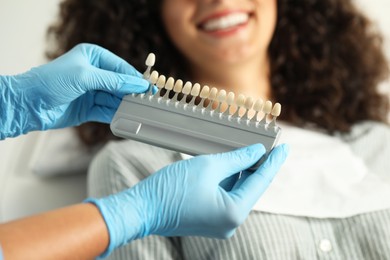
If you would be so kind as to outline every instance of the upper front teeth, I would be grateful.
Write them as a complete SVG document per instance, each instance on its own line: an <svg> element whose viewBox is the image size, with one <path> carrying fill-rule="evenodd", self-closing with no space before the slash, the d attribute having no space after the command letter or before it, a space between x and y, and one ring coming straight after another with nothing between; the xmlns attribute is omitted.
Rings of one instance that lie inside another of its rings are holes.
<svg viewBox="0 0 390 260"><path fill-rule="evenodd" d="M217 30L224 29L235 26L247 22L250 16L246 13L235 13L229 15L214 19L212 19L203 24L203 28L206 30Z"/></svg>

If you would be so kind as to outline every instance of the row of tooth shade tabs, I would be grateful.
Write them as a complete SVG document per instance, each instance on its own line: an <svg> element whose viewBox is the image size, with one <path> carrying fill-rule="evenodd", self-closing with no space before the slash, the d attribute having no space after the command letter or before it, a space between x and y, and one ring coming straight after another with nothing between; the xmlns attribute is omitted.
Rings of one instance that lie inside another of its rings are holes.
<svg viewBox="0 0 390 260"><path fill-rule="evenodd" d="M271 115L274 124L276 119L281 113L281 103L276 103L273 105L271 101L264 101L260 99L255 100L251 97L246 97L241 94L236 97L232 91L228 93L224 90L219 90L214 87L211 88L206 85L202 87L199 83L192 84L192 83L188 81L184 83L182 80L175 80L174 78L161 75L156 71L151 71L151 67L154 66L155 61L155 57L153 53L150 53L146 60L147 69L144 74L144 78L148 80L152 85L156 85L159 91L154 95L161 98L199 107L212 111L216 111L220 113L227 113L233 116L244 118L249 120L262 121L266 123L267 116ZM165 90L165 94L161 97L161 90ZM152 95L152 89L149 90L149 95Z"/></svg>

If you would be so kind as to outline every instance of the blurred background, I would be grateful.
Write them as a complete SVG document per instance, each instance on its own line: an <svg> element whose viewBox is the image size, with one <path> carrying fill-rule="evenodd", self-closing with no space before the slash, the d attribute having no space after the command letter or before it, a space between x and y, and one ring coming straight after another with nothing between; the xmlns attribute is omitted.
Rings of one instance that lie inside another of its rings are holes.
<svg viewBox="0 0 390 260"><path fill-rule="evenodd" d="M0 222L82 201L86 195L86 181L85 170L90 159L90 154L81 148L71 129L64 129L30 134L16 138L0 141ZM44 53L47 48L45 35L48 25L52 23L57 15L58 7L60 0L0 0L0 75L10 75L24 72L32 67L42 64L46 62ZM371 18L385 35L385 47L390 61L390 0L356 0L358 4ZM388 90L390 85L386 82L381 88Z"/></svg>

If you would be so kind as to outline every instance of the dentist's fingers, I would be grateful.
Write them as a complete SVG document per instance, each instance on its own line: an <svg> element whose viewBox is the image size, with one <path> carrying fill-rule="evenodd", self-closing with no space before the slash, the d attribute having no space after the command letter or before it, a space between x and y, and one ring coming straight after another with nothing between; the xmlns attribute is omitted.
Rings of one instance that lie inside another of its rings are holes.
<svg viewBox="0 0 390 260"><path fill-rule="evenodd" d="M236 202L237 203L242 203L242 205L246 204L247 208L251 209L253 206L268 187L271 182L277 173L287 157L289 148L285 143L274 148L267 158L254 173L250 174L246 174L241 182L232 189L229 193Z"/></svg>
<svg viewBox="0 0 390 260"><path fill-rule="evenodd" d="M229 152L210 155L212 160L215 165L218 165L218 169L216 169L216 174L220 181L229 177L236 173L241 171L247 169L256 163L266 151L262 144L256 144L237 149Z"/></svg>

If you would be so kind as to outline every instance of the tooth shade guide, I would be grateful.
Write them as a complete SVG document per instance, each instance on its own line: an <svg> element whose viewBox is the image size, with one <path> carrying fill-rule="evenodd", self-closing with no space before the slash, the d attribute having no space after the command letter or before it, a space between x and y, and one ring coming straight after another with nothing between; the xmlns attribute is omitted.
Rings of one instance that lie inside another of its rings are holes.
<svg viewBox="0 0 390 260"><path fill-rule="evenodd" d="M256 143L263 143L268 153L274 147L280 134L280 129L273 119L269 124L239 117L246 112L249 117L256 111L255 107L248 109L250 105L245 106L245 95L244 102L237 102L237 98L232 101L228 93L225 100L210 96L210 89L204 86L197 95L191 91L188 97L194 105L183 104L174 100L179 96L185 96L184 92L173 91L174 84L169 86L168 79L162 91L167 92L163 99L159 98L153 98L152 93L146 95L125 95L111 123L111 129L114 134L121 137L128 138L168 149L193 155L206 154L230 151L234 149ZM212 106L213 102L219 104L219 110L203 109L205 100ZM271 104L271 108L267 113L276 118L279 108ZM217 111L224 111L225 107L229 110L224 113L217 113Z"/></svg>

